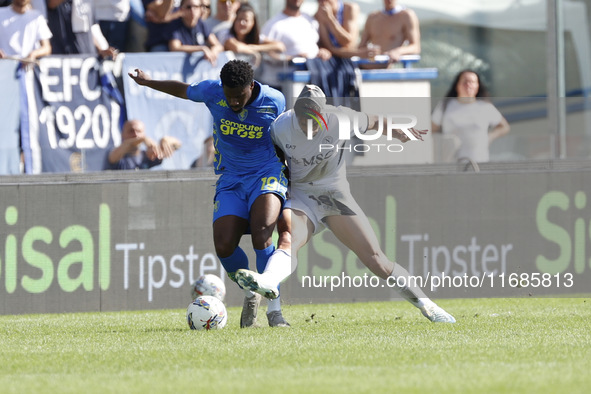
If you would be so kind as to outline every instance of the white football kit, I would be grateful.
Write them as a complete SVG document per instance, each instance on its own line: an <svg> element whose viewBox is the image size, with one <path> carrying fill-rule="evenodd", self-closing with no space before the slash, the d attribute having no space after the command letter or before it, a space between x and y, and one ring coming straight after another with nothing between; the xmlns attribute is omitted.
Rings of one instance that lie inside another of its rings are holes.
<svg viewBox="0 0 591 394"><path fill-rule="evenodd" d="M348 139L339 139L339 119L335 112L339 112L341 119L349 119L349 124L341 122L341 127L348 126L346 132L348 137L353 136L355 127L362 134L367 131L369 120L366 114L343 107L326 106L322 113L322 117L316 117L321 125L320 130L309 140L305 131L301 131L294 110L286 111L278 117L271 127L271 135L275 143L285 154L291 177L290 199L287 207L304 212L314 225L315 234L324 228L323 219L328 216L339 215L356 215L363 212L350 194L350 188L346 176L345 155L349 141Z"/></svg>

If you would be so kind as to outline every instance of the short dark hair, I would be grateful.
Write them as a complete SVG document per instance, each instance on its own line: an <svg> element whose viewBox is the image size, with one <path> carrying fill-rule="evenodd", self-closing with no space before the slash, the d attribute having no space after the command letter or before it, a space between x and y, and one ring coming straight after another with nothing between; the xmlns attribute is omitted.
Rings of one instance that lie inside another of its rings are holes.
<svg viewBox="0 0 591 394"><path fill-rule="evenodd" d="M241 60L231 60L222 67L220 74L220 78L223 86L226 87L232 88L249 86L254 80L254 72L251 66L248 62Z"/></svg>

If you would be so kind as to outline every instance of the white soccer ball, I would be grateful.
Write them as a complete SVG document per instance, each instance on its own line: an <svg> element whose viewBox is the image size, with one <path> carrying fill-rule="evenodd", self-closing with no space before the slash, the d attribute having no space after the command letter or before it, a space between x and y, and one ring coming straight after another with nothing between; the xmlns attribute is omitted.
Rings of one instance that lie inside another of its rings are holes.
<svg viewBox="0 0 591 394"><path fill-rule="evenodd" d="M216 297L210 296L199 296L187 307L187 320L189 327L193 330L211 330L224 328L227 322L227 312L224 303Z"/></svg>
<svg viewBox="0 0 591 394"><path fill-rule="evenodd" d="M191 290L192 300L199 296L207 295L216 297L221 301L225 299L226 289L224 283L221 278L215 275L211 274L206 274L198 278L192 285Z"/></svg>

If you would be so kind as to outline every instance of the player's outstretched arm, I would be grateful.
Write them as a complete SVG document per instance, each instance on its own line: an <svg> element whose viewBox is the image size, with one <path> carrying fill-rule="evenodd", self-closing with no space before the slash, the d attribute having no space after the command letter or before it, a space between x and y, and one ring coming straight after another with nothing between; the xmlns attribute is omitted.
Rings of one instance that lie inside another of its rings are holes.
<svg viewBox="0 0 591 394"><path fill-rule="evenodd" d="M417 140L423 141L423 135L427 134L429 130L420 130L416 129L413 127L406 129L409 133L413 135L416 139ZM411 140L411 139L407 133L400 129L395 129L394 131L398 133L398 135L393 135L393 137L395 137L399 139L403 143L408 141Z"/></svg>
<svg viewBox="0 0 591 394"><path fill-rule="evenodd" d="M168 80L153 80L143 71L139 69L135 69L134 72L137 74L129 73L128 74L137 84L151 88L180 98L187 99L187 94L186 92L189 84L180 81Z"/></svg>

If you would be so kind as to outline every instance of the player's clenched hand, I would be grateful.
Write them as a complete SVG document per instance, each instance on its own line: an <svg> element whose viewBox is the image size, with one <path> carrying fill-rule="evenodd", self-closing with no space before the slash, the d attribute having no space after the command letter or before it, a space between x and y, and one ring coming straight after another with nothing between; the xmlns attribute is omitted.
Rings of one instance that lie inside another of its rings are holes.
<svg viewBox="0 0 591 394"><path fill-rule="evenodd" d="M149 82L150 78L144 71L143 71L139 69L135 69L134 72L137 74L135 75L132 73L128 73L128 74L137 84L141 85L145 85L148 80Z"/></svg>
<svg viewBox="0 0 591 394"><path fill-rule="evenodd" d="M429 130L418 130L414 128L408 128L407 130L411 132L412 135L418 139L418 140L423 141L423 135L427 134ZM401 130L398 130L399 134L398 139L402 142L404 143L410 140L410 137L405 133Z"/></svg>

